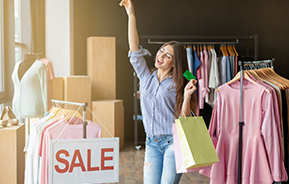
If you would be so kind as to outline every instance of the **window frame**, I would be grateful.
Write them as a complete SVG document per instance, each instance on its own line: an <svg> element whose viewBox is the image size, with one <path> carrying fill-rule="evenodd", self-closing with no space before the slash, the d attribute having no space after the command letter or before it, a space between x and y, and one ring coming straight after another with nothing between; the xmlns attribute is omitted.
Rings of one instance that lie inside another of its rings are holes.
<svg viewBox="0 0 289 184"><path fill-rule="evenodd" d="M4 53L4 35L3 37L4 31L4 13L3 4L3 0L0 0L0 34L0 71L1 69L0 74L0 86L1 84L0 93L0 101L3 101L6 97L6 80L5 76L6 76L5 70ZM2 91L1 89L2 87Z"/></svg>

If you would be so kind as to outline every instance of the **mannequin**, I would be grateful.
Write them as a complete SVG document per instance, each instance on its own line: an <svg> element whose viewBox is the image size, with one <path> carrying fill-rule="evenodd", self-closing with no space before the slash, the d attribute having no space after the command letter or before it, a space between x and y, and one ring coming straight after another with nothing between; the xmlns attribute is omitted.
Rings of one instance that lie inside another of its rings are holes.
<svg viewBox="0 0 289 184"><path fill-rule="evenodd" d="M22 78L24 74L31 66L36 60L36 55L32 53L27 53L29 54L25 54L24 59L20 64L19 66L18 73L19 80L21 81Z"/></svg>
<svg viewBox="0 0 289 184"><path fill-rule="evenodd" d="M26 54L24 60L16 63L12 75L12 79L14 86L14 94L12 103L12 107L14 112L17 117L24 118L35 118L43 116L46 111L47 113L47 79L46 68L45 64L37 59L35 54Z"/></svg>

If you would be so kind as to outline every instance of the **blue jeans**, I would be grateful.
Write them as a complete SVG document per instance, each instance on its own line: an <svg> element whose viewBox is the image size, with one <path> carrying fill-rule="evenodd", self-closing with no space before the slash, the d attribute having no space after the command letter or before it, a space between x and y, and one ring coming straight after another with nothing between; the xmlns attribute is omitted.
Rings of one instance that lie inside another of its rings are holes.
<svg viewBox="0 0 289 184"><path fill-rule="evenodd" d="M144 164L143 176L144 184L178 184L181 177L181 174L176 174L175 157L174 151L173 136L171 135L165 135L167 136L162 136L154 138L147 136L146 141L145 155Z"/></svg>

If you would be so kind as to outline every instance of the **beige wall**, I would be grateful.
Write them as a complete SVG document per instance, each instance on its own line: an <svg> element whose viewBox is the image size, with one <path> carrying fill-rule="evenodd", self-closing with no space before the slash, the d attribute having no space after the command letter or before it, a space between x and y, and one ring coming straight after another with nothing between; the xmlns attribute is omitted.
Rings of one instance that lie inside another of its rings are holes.
<svg viewBox="0 0 289 184"><path fill-rule="evenodd" d="M46 42L46 58L50 60L53 63L54 71L56 77L61 76L70 76L71 72L70 68L71 66L70 61L71 63L71 49L70 51L71 42L70 38L71 34L70 28L71 24L70 19L70 0L48 0L44 2L46 2L45 23L46 23L45 30L46 38L45 36Z"/></svg>
<svg viewBox="0 0 289 184"><path fill-rule="evenodd" d="M12 10L14 9L14 5L13 1L9 0L4 0L3 2L4 8L3 6L4 12L4 18L5 16L4 23L4 35L5 33L4 42L4 52L5 72L5 77L6 81L5 82L6 92L5 105L11 105L13 96L13 92L14 90L12 81L11 77L14 66L15 61L15 57L14 32L14 14Z"/></svg>

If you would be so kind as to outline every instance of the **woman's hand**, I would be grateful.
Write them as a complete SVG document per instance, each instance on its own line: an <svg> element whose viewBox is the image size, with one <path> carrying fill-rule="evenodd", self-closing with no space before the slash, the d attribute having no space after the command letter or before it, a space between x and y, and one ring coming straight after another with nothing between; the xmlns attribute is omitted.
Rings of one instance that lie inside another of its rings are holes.
<svg viewBox="0 0 289 184"><path fill-rule="evenodd" d="M197 80L195 79L193 79L189 81L186 86L184 90L184 98L188 98L188 97L190 98L192 94L196 91L197 87L196 88Z"/></svg>
<svg viewBox="0 0 289 184"><path fill-rule="evenodd" d="M120 6L124 6L126 10L128 16L134 14L134 8L133 4L131 0L122 0L119 4Z"/></svg>

